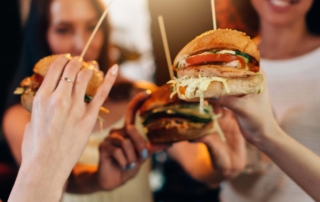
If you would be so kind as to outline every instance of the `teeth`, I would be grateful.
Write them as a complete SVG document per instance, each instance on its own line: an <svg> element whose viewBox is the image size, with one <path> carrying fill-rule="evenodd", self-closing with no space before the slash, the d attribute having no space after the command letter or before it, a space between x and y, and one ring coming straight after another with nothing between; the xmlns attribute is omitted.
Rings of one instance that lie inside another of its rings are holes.
<svg viewBox="0 0 320 202"><path fill-rule="evenodd" d="M290 2L289 1L277 0L270 0L271 3L276 6L281 7L285 7L290 5Z"/></svg>

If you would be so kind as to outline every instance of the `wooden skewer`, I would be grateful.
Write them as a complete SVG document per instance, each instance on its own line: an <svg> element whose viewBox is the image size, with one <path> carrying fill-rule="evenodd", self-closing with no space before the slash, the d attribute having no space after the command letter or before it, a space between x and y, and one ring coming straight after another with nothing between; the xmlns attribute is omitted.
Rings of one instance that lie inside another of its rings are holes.
<svg viewBox="0 0 320 202"><path fill-rule="evenodd" d="M113 1L114 0L111 0L111 1L100 18L97 24L88 41L85 46L85 47L80 56L79 60L83 60L83 58L86 52L94 37L99 28L106 16Z"/></svg>
<svg viewBox="0 0 320 202"><path fill-rule="evenodd" d="M172 62L169 49L166 33L165 28L163 17L164 16L160 15L158 16L158 20L160 28L163 44L165 51L166 58L169 72L170 74L170 78L173 79L174 79L174 76L172 68Z"/></svg>
<svg viewBox="0 0 320 202"><path fill-rule="evenodd" d="M215 1L213 0L211 0L211 5L212 13L213 25L213 29L216 30L217 28L216 14L215 7Z"/></svg>

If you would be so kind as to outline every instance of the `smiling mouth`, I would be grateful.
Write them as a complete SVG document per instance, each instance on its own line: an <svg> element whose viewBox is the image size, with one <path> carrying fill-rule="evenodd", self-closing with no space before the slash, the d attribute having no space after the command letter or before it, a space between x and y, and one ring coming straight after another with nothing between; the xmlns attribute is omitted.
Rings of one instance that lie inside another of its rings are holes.
<svg viewBox="0 0 320 202"><path fill-rule="evenodd" d="M272 4L279 7L285 7L296 4L301 0L266 0L268 1Z"/></svg>

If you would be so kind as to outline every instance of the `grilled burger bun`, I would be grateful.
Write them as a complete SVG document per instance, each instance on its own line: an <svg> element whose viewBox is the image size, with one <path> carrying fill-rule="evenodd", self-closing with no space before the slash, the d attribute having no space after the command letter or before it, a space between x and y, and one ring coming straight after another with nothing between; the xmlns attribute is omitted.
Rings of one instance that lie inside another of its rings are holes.
<svg viewBox="0 0 320 202"><path fill-rule="evenodd" d="M253 93L258 93L261 89L263 79L263 75L259 73L260 54L256 45L246 34L235 30L225 29L219 29L206 32L196 38L189 43L179 52L174 61L173 68L177 73L177 78L171 82L174 87L173 91L178 94L179 98L190 101L199 100L200 97L207 98L212 98L227 95L243 95Z"/></svg>
<svg viewBox="0 0 320 202"><path fill-rule="evenodd" d="M147 99L140 108L140 115L143 124L147 132L147 137L151 143L170 143L179 141L197 139L210 133L214 132L212 114L212 106L204 106L204 113L199 113L199 104L180 100L177 95L170 98L171 90L171 85L167 84L162 86Z"/></svg>
<svg viewBox="0 0 320 202"><path fill-rule="evenodd" d="M32 111L32 107L33 99L45 76L50 65L57 57L57 55L52 55L50 56L44 57L44 58L38 61L34 67L33 72L34 70L34 74L30 77L25 78L20 84L20 85L15 92L15 94L22 94L21 97L21 102L25 109L29 111L30 112ZM95 70L94 74L93 74L89 83L86 90L86 100L90 102L91 99L95 94L99 86L102 84L103 80L103 72L98 70ZM85 62L82 63L82 68L87 68L91 65Z"/></svg>

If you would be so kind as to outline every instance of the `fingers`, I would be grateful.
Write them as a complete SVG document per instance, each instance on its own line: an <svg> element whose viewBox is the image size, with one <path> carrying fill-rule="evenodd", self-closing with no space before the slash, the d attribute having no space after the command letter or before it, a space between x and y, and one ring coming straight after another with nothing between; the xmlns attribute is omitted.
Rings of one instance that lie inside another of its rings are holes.
<svg viewBox="0 0 320 202"><path fill-rule="evenodd" d="M123 151L122 150L122 149L118 147L111 144L110 141L105 141L101 143L99 147L100 154L100 158L110 158L114 160L119 166L120 168L125 167L126 167L128 163Z"/></svg>
<svg viewBox="0 0 320 202"><path fill-rule="evenodd" d="M133 124L134 124L135 120L136 111L140 108L142 104L150 95L149 91L145 91L138 94L132 99L128 105L126 115L126 121L125 119L126 127L127 127Z"/></svg>
<svg viewBox="0 0 320 202"><path fill-rule="evenodd" d="M55 90L60 79L63 71L65 67L70 60L70 54L66 54L68 55L59 55L51 64L48 69L47 75L43 81L38 91L39 92L43 91L44 92L52 93Z"/></svg>
<svg viewBox="0 0 320 202"><path fill-rule="evenodd" d="M106 99L114 83L116 78L117 78L118 70L119 69L118 65L113 65L115 66L111 67L104 79L104 80L102 84L98 89L95 95L92 100L88 106L88 112L91 113L97 114L98 113L100 108Z"/></svg>
<svg viewBox="0 0 320 202"><path fill-rule="evenodd" d="M173 144L169 143L167 144L148 144L149 152L152 154L157 153L157 152L165 150L171 147L172 147Z"/></svg>
<svg viewBox="0 0 320 202"><path fill-rule="evenodd" d="M74 89L72 93L72 97L73 97L78 101L82 101L83 104L83 98L84 100L86 90L89 82L92 76L94 71L93 72L94 67L92 66L88 66L90 67L84 68L77 74L74 86Z"/></svg>
<svg viewBox="0 0 320 202"><path fill-rule="evenodd" d="M111 138L109 140L111 144L118 147L119 148L121 148L125 156L127 161L127 165L129 165L137 161L138 160L136 154L134 147L132 143L129 138L124 138L123 136L119 135L115 136L114 136Z"/></svg>
<svg viewBox="0 0 320 202"><path fill-rule="evenodd" d="M131 140L132 140L137 153L139 154L140 158L144 159L144 160L148 157L149 153L147 147L147 141L143 138L141 134L137 129L135 126L131 125L126 129L127 135Z"/></svg>
<svg viewBox="0 0 320 202"><path fill-rule="evenodd" d="M71 96L76 76L80 69L82 65L81 61L80 63L77 58L73 58L67 65L64 70L60 81L56 90L56 92L63 95L64 96L70 95Z"/></svg>

